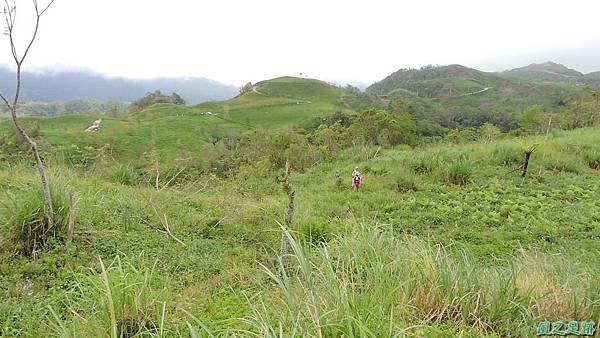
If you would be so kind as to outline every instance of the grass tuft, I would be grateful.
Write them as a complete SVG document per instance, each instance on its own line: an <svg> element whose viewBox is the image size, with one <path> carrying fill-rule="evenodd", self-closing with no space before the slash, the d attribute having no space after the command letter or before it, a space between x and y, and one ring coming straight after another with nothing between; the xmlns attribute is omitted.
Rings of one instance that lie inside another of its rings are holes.
<svg viewBox="0 0 600 338"><path fill-rule="evenodd" d="M68 190L63 185L58 182L53 182L50 188L54 208L53 227L49 226L46 214L42 189L38 184L25 186L14 194L6 205L4 205L4 220L8 230L7 241L11 243L16 253L30 257L36 257L37 253L51 240L65 234L67 226L69 210Z"/></svg>
<svg viewBox="0 0 600 338"><path fill-rule="evenodd" d="M442 179L445 184L460 185L466 185L470 182L473 171L473 164L468 158L464 156L460 156L459 158L451 162L444 170Z"/></svg>
<svg viewBox="0 0 600 338"><path fill-rule="evenodd" d="M493 158L495 163L505 166L510 166L523 163L524 157L524 152L523 148L513 143L504 143L496 146L493 151Z"/></svg>

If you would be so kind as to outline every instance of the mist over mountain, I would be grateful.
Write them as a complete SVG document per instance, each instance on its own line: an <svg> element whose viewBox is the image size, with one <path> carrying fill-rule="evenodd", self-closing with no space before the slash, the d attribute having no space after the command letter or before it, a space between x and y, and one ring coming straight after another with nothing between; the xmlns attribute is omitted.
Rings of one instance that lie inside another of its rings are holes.
<svg viewBox="0 0 600 338"><path fill-rule="evenodd" d="M122 78L112 78L85 71L66 71L62 72L27 72L22 75L22 101L39 101L43 102L62 101L85 98L125 102L131 102L150 91L159 90L165 93L175 92L182 96L190 105L210 100L219 100L229 98L236 95L238 91L236 87L200 77L184 78L161 78L142 80L137 80ZM0 90L10 95L14 90L15 75L13 71L0 66Z"/></svg>

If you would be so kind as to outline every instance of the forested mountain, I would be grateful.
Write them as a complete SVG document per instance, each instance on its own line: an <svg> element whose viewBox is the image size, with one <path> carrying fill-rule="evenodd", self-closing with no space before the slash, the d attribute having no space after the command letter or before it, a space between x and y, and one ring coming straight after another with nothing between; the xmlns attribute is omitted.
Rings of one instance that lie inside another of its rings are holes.
<svg viewBox="0 0 600 338"><path fill-rule="evenodd" d="M127 102L134 101L149 91L159 90L165 93L175 92L182 96L188 103L198 103L210 100L217 100L229 98L237 94L237 87L202 78L161 78L145 80L134 80L123 78L111 78L92 73L79 71L68 71L70 72L47 73L23 73L22 100L27 101L40 101L44 102L63 101L86 98L91 99ZM0 90L10 94L14 87L14 74L12 70L0 67Z"/></svg>
<svg viewBox="0 0 600 338"><path fill-rule="evenodd" d="M406 103L423 118L431 120L444 127L455 128L470 126L479 126L489 122L506 130L515 128L518 114L526 107L536 104L542 105L546 111L551 112L558 110L570 94L578 90L576 86L569 83L541 81L504 73L496 73L484 72L459 65L427 66L420 69L401 69L367 88L367 92L386 101L400 100ZM571 73L565 70L566 75Z"/></svg>
<svg viewBox="0 0 600 338"><path fill-rule="evenodd" d="M523 67L510 70L502 73L525 79L539 81L558 82L581 86L586 85L590 85L600 89L600 72L596 72L585 74L573 69L571 69L563 65L552 62L546 62L544 63L536 63Z"/></svg>

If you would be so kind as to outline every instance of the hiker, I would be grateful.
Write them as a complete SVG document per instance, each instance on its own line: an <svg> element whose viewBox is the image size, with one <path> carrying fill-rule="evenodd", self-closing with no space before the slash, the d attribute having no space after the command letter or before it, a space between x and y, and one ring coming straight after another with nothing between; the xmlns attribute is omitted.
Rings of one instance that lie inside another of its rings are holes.
<svg viewBox="0 0 600 338"><path fill-rule="evenodd" d="M355 167L354 171L352 173L352 178L353 182L352 185L355 190L358 190L362 181L362 177L359 171L359 167Z"/></svg>

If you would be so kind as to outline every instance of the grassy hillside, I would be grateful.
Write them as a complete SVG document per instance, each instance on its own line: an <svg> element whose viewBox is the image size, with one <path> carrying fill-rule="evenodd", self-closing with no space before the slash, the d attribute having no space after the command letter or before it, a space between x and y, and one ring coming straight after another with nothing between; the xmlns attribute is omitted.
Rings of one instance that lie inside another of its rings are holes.
<svg viewBox="0 0 600 338"><path fill-rule="evenodd" d="M600 134L596 128L527 138L508 139L463 145L442 145L420 149L354 147L334 155L334 159L292 176L296 200L291 247L292 256L287 277L279 277L276 257L287 200L275 179L275 173L250 164L228 180L209 176L160 191L144 183L127 187L110 177L86 176L61 166L52 165L52 181L75 192L79 202L74 242L68 243L62 238L52 241L37 260L12 255L9 225L14 201L23 201L37 177L31 167L4 163L0 169L1 205L0 241L4 250L0 255L0 335L8 337L157 336L252 336L469 337L531 337L540 320L600 320L600 271L597 264L600 228L598 170L592 168L594 157L600 164ZM527 178L521 178L518 166L525 150L537 144ZM352 192L348 176L355 165L364 173L364 189ZM266 99L259 92L220 104L220 108L244 100ZM126 122L107 120L111 123L125 135ZM337 187L335 170L342 170L343 184ZM316 100L309 91L294 100ZM144 125L143 117L127 123ZM52 119L57 131L61 120Z"/></svg>
<svg viewBox="0 0 600 338"><path fill-rule="evenodd" d="M288 77L283 77L257 83L252 91L230 100L218 102L209 102L198 105L195 109L218 113L221 117L246 124L255 127L278 128L294 125L313 117L330 115L337 111L349 111L343 104L342 97L344 90L330 85L324 82L317 80Z"/></svg>
<svg viewBox="0 0 600 338"><path fill-rule="evenodd" d="M44 118L26 119L39 125L45 141L55 148L70 148L71 146L100 148L106 146L116 158L134 160L144 153L156 149L163 161L172 161L177 158L197 157L202 145L212 140L229 136L237 136L246 131L257 129L278 129L291 127L313 117L330 115L337 111L349 111L343 105L341 99L343 90L321 81L315 80L286 77L261 82L256 85L254 91L226 101L211 101L196 106L188 107L171 104L158 104L125 118L119 118L96 115L65 115ZM102 128L96 133L88 133L84 130L97 118L103 118ZM10 126L8 121L0 122L0 130L6 131ZM205 115L208 111L214 115Z"/></svg>

